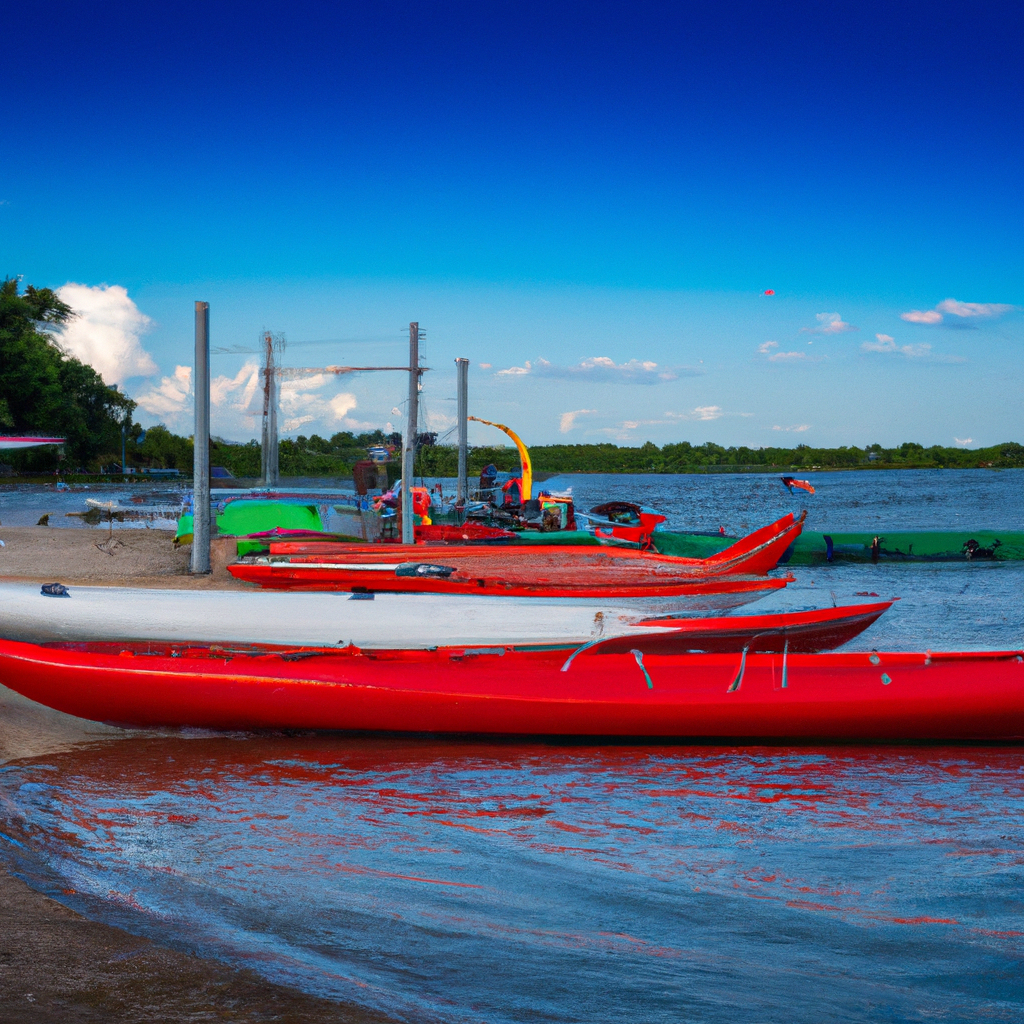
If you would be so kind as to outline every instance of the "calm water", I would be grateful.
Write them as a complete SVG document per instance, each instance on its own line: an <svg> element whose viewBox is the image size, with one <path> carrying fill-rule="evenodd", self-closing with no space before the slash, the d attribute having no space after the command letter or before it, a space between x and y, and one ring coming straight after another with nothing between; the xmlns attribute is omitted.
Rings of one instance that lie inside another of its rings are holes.
<svg viewBox="0 0 1024 1024"><path fill-rule="evenodd" d="M720 747L443 743L429 739L182 734L140 735L0 767L1 855L40 888L91 916L248 967L316 993L364 1003L408 1020L483 1021L1016 1021L1024 1018L1024 747ZM797 582L775 601L792 607L852 600L859 591L903 598L859 643L867 647L1020 647L1024 635L1021 564L797 567ZM947 526L957 512L964 527L1021 528L1020 473L818 474L810 526L829 529ZM573 487L579 501L627 495L669 511L676 527L743 530L802 503L769 477L689 477L585 478L550 482Z"/></svg>

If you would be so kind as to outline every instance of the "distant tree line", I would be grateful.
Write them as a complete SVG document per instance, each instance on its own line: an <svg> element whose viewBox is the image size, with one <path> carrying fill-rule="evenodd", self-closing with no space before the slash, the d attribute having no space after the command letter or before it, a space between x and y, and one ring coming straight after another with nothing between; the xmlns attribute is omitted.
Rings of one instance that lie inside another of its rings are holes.
<svg viewBox="0 0 1024 1024"><path fill-rule="evenodd" d="M1009 442L982 449L927 447L909 442L892 449L875 444L864 447L814 448L805 445L789 448L724 447L710 442L698 446L685 442L657 446L650 442L638 447L620 447L613 444L534 446L530 450L534 470L543 473L669 473L897 468L1001 468L1024 467L1024 445ZM350 477L353 463L365 458L367 447L401 440L378 431L364 434L339 433L326 440L316 435L280 440L280 469L283 476ZM192 468L192 441L159 426L148 429L141 444L129 446L129 464L176 468L187 474ZM237 477L259 477L261 462L260 443L232 444L216 440L211 441L211 464L227 468ZM458 461L457 447L448 445L421 446L416 459L416 476L456 476ZM490 463L503 471L518 471L519 457L514 446L483 446L470 448L468 466L472 477Z"/></svg>

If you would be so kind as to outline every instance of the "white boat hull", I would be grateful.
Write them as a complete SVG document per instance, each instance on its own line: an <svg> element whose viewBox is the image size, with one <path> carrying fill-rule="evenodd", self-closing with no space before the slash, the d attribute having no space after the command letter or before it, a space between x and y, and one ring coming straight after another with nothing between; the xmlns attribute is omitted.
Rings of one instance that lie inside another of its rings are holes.
<svg viewBox="0 0 1024 1024"><path fill-rule="evenodd" d="M123 587L70 587L70 597L42 596L39 584L0 582L0 638L28 641L69 640L141 640L252 643L323 646L352 644L367 648L427 648L444 645L471 646L559 643L585 643L601 636L625 635L637 629L635 623L652 617L717 613L752 599L747 594L715 595L700 599L701 608L690 598L622 599L617 600L397 594L357 595L340 592L218 591L167 590Z"/></svg>

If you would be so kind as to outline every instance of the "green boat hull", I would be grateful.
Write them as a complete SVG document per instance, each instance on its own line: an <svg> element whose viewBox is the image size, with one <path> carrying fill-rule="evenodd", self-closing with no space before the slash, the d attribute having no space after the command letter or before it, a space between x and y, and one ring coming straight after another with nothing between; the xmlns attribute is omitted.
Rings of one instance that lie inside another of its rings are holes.
<svg viewBox="0 0 1024 1024"><path fill-rule="evenodd" d="M237 501L229 503L216 517L217 532L221 535L242 536L265 532L276 528L317 532L324 532L324 526L316 505L268 501ZM193 538L193 515L185 514L180 517L175 538L175 544L190 544Z"/></svg>
<svg viewBox="0 0 1024 1024"><path fill-rule="evenodd" d="M837 533L805 531L782 557L779 564L804 565L843 561L864 562L973 561L1007 561L1024 560L1024 532L1012 531L920 531ZM654 548L661 553L677 557L706 558L723 550L735 542L737 538L657 531L652 537ZM878 540L877 552L872 550L876 536Z"/></svg>
<svg viewBox="0 0 1024 1024"><path fill-rule="evenodd" d="M1024 531L901 531L869 533L828 533L804 531L780 561L784 564L819 564L831 561L873 562L962 561L1007 561L1024 560ZM829 558L829 538L831 542L831 558ZM877 536L877 550L872 550Z"/></svg>

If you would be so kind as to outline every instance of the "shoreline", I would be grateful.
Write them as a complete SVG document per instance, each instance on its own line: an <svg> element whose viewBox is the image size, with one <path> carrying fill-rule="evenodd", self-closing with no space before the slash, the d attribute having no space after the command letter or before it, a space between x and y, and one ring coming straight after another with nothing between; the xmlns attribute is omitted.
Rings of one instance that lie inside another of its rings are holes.
<svg viewBox="0 0 1024 1024"><path fill-rule="evenodd" d="M270 982L252 971L171 949L113 926L88 919L32 887L0 861L0 1002L4 1024L197 1024L230 1021L275 1024L384 1024L391 1019L357 1006L308 995L299 990ZM173 548L173 535L165 531L122 531L113 535L124 542L110 554L96 548L106 532L34 527L0 527L0 573L11 579L74 584L146 586L180 589L245 589L224 570L234 543L214 544L213 573L195 578L187 574L188 549ZM0 765L93 744L127 741L132 732L68 716L29 701L0 685Z"/></svg>
<svg viewBox="0 0 1024 1024"><path fill-rule="evenodd" d="M273 1024L387 1024L392 1019L352 1004L321 998L266 980L253 971L172 949L110 925L90 920L32 887L0 861L0 1000L5 1024L184 1024L231 1021ZM130 738L132 732L82 720L47 709L0 686L0 765L86 745Z"/></svg>

